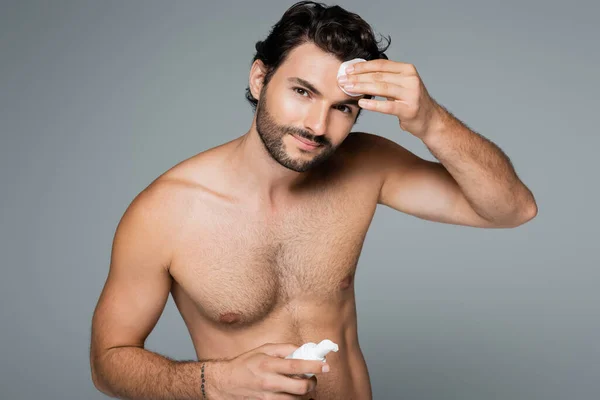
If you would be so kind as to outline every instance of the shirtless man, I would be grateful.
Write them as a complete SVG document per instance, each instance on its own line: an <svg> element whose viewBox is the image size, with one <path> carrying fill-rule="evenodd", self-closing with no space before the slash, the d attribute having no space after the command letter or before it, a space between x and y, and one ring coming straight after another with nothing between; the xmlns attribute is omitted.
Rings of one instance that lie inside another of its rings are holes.
<svg viewBox="0 0 600 400"><path fill-rule="evenodd" d="M469 129L429 96L413 65L389 60L377 45L370 27L357 16L337 7L327 9L315 4L300 4L287 11L266 40L257 44L257 54L251 68L247 97L257 108L249 131L238 138L187 159L160 176L131 202L116 229L108 277L94 314L92 326L91 369L95 387L109 396L131 399L372 399L368 370L358 340L353 278L365 236L378 203L426 220L484 228L506 228L520 226L538 213L532 194L519 179L507 157L495 145ZM198 361L176 361L145 349L144 344L163 310L170 292L190 332ZM351 131L361 108L398 117L401 129L421 139L439 162L424 161L394 142L374 134ZM302 344L330 338L340 349L327 355L327 362L284 359ZM363 94L360 101L342 91L336 76L341 62L358 57L368 59L347 72L350 92ZM310 379L295 375L304 373L318 374ZM363 101L378 96L388 100ZM323 364L331 369L322 374Z"/></svg>

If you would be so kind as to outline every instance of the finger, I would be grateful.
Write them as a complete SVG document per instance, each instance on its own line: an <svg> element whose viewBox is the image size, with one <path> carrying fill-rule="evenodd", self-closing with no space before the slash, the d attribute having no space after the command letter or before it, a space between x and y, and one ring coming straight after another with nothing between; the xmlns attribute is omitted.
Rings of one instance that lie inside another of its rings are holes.
<svg viewBox="0 0 600 400"><path fill-rule="evenodd" d="M287 377L283 375L279 375L273 374L266 379L263 385L263 390L270 392L300 395L306 394L314 390L317 383L315 379L299 378Z"/></svg>
<svg viewBox="0 0 600 400"><path fill-rule="evenodd" d="M358 83L365 82L369 83L378 82L386 82L397 85L401 87L409 87L410 81L411 80L407 80L407 77L403 75L395 73L391 73L376 71L378 72L373 72L356 75L346 75L346 80L339 83L343 85L347 83ZM340 78L344 78L341 75Z"/></svg>
<svg viewBox="0 0 600 400"><path fill-rule="evenodd" d="M346 69L346 74L362 74L362 73L379 71L410 75L416 73L416 68L412 64L383 59L377 59L368 61L355 63Z"/></svg>
<svg viewBox="0 0 600 400"><path fill-rule="evenodd" d="M343 86L346 91L363 94L368 94L383 97L389 97L400 100L404 100L409 95L410 91L409 89L403 88L394 84L386 82L377 82L375 83L363 82L351 84Z"/></svg>
<svg viewBox="0 0 600 400"><path fill-rule="evenodd" d="M283 393L272 393L274 394L270 394L268 398L270 400L298 400L298 396L296 395L287 394Z"/></svg>
<svg viewBox="0 0 600 400"><path fill-rule="evenodd" d="M272 371L282 374L290 375L303 374L319 374L323 373L323 367L329 367L328 364L321 361L315 360L289 359L274 359L269 362Z"/></svg>
<svg viewBox="0 0 600 400"><path fill-rule="evenodd" d="M268 343L260 347L261 351L266 354L275 357L285 358L291 354L301 346L293 344L287 343Z"/></svg>
<svg viewBox="0 0 600 400"><path fill-rule="evenodd" d="M396 100L389 101L385 100L359 99L359 106L364 109L392 115L401 115L409 111L408 104L402 101Z"/></svg>

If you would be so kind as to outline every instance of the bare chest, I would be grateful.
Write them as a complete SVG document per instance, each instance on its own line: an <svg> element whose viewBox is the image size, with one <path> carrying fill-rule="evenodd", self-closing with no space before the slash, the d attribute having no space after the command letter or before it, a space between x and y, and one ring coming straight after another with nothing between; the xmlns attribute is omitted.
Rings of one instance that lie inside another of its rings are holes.
<svg viewBox="0 0 600 400"><path fill-rule="evenodd" d="M172 268L173 276L186 295L206 318L220 324L228 323L240 326L247 326L262 320L277 306L306 298L312 301L334 302L342 300L352 288L356 268L366 233L374 211L374 206L347 201L337 206L333 203L308 205L284 210L275 218L267 218L240 210L231 209L204 215L204 222L196 229L192 229L183 240Z"/></svg>

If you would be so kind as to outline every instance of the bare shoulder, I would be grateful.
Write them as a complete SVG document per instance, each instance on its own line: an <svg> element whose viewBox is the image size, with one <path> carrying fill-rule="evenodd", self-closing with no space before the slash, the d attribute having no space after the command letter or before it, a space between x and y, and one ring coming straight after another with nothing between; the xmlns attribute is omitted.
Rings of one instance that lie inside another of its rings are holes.
<svg viewBox="0 0 600 400"><path fill-rule="evenodd" d="M207 159L211 157L210 150L196 155L177 164L158 177L136 195L128 206L119 223L119 228L124 225L133 232L148 231L154 231L156 235L161 235L160 243L172 244L186 219L193 212L196 205L197 193L203 190L202 182L205 176L210 175L205 165L211 165Z"/></svg>
<svg viewBox="0 0 600 400"><path fill-rule="evenodd" d="M184 182L164 177L159 177L135 196L126 209L117 226L115 237L115 245L128 246L142 237L147 243L163 247L164 252L172 244L172 240L178 232L177 227L185 217L187 211L185 198L186 186ZM161 251L155 246L152 251Z"/></svg>
<svg viewBox="0 0 600 400"><path fill-rule="evenodd" d="M404 166L409 166L421 159L406 148L395 142L382 136L376 134L364 132L352 132L346 139L341 147L347 160L351 160L350 165L354 166L362 171L380 176L390 167L396 168Z"/></svg>

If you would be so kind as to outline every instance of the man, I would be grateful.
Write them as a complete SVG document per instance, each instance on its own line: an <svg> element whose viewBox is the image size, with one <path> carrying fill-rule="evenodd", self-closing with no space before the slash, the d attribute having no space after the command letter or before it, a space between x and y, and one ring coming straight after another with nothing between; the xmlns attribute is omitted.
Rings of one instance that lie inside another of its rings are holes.
<svg viewBox="0 0 600 400"><path fill-rule="evenodd" d="M250 72L247 99L257 108L249 131L237 139L198 154L167 171L136 197L124 214L115 232L109 274L93 317L91 356L92 377L97 388L110 396L131 399L368 399L372 397L368 371L359 345L353 280L363 241L378 203L427 220L485 228L507 228L521 225L536 216L536 202L499 148L468 128L430 97L413 64L388 60L365 21L343 9L304 1L289 8L265 41L257 43L257 53ZM143 344L161 314L170 292L189 330L199 361L175 361L145 349ZM390 140L374 134L351 131L361 108L398 117L400 128L421 139L439 162L425 161ZM302 343L331 339L340 349L327 355L327 362L284 359ZM369 61L358 63L338 81L337 72L342 62L359 57ZM360 98L348 95L343 90L361 94ZM298 374L318 374L309 379Z"/></svg>

